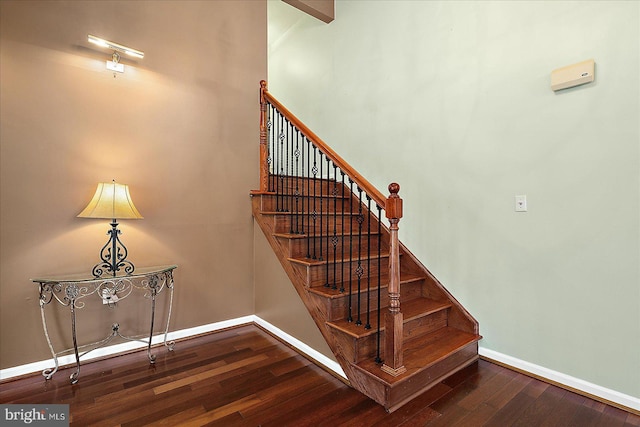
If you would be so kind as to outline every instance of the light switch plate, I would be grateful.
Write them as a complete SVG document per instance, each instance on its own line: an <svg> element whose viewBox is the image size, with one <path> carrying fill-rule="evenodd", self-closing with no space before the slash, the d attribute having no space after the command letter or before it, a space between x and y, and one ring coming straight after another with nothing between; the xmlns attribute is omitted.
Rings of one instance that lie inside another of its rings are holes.
<svg viewBox="0 0 640 427"><path fill-rule="evenodd" d="M527 212L527 202L526 195L516 195L515 198L515 211L518 212Z"/></svg>

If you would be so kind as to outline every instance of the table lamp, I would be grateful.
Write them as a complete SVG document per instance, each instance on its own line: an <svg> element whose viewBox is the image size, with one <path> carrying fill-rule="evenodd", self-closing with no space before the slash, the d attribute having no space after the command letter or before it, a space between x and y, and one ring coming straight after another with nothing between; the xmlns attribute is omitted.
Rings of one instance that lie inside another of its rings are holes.
<svg viewBox="0 0 640 427"><path fill-rule="evenodd" d="M122 268L126 274L132 274L135 269L135 265L126 259L128 254L127 250L120 240L117 219L143 219L142 215L138 211L132 201L127 184L119 184L114 181L110 183L99 183L92 199L83 211L76 217L103 219L111 219L111 229L106 233L111 236L100 252L100 262L93 267L92 274L97 278L106 273L115 276Z"/></svg>

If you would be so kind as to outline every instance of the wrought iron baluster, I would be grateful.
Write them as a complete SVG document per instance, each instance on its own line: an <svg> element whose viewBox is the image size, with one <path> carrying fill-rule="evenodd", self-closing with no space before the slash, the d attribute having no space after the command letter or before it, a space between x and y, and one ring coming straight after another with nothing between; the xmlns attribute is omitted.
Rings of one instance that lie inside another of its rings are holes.
<svg viewBox="0 0 640 427"><path fill-rule="evenodd" d="M334 162L333 167L333 173L334 177L332 194L333 196L333 236L332 240L333 248L333 282L332 289L335 290L337 289L337 245L339 241L337 234L337 199L338 195L337 182L337 166Z"/></svg>
<svg viewBox="0 0 640 427"><path fill-rule="evenodd" d="M307 202L307 215L311 215L311 160L310 162L311 156L310 140L305 137L307 145L307 174L308 172L307 181L307 193L308 197ZM311 243L310 239L311 233L311 219L309 216L306 233L307 237L307 258L311 258Z"/></svg>
<svg viewBox="0 0 640 427"><path fill-rule="evenodd" d="M273 130L273 114L274 108L272 104L268 104L267 113L267 157L268 181L267 179L268 187L268 191L273 191L273 179L274 175L273 170L273 157L274 153Z"/></svg>
<svg viewBox="0 0 640 427"><path fill-rule="evenodd" d="M290 156L289 146L291 142L290 134L292 125L287 118L287 127L285 133L285 156L286 164L285 162L284 183L283 199L284 201L284 211L291 213L291 175L289 172L289 164L291 160L291 154ZM293 235L293 216L289 214L289 233Z"/></svg>
<svg viewBox="0 0 640 427"><path fill-rule="evenodd" d="M299 174L300 170L300 157L301 153L297 136L296 135L295 142L295 149L294 153L295 159L295 177L294 175L295 183L295 189L294 193L295 197L295 210L296 226L295 233L298 234L300 233L299 201L300 195L300 191L299 186L300 182L300 178ZM292 133L293 136L293 130Z"/></svg>
<svg viewBox="0 0 640 427"><path fill-rule="evenodd" d="M324 153L321 151L319 151L320 158L319 162L320 166L320 187L319 202L320 206L319 215L320 220L318 233L319 239L319 255L318 259L323 261L323 219L324 215L323 202L323 189L324 185L323 168L323 161ZM328 276L326 279L328 280Z"/></svg>
<svg viewBox="0 0 640 427"><path fill-rule="evenodd" d="M326 221L325 237L326 241L326 256L325 258L327 262L326 265L327 286L330 286L329 275L329 259L330 229L329 225L330 225L330 200L331 195L330 188L330 160L328 154L326 157L326 192L327 196L326 205L326 214L327 212Z"/></svg>
<svg viewBox="0 0 640 427"><path fill-rule="evenodd" d="M366 197L367 203L367 274L367 313L366 318L365 329L371 329L370 318L370 297L371 275L371 198L367 193Z"/></svg>
<svg viewBox="0 0 640 427"><path fill-rule="evenodd" d="M290 132L292 126L288 119L287 122L287 129L286 136L287 140L285 145L286 147L286 151L285 158L287 161L284 177L285 181L284 193L285 207L284 212L291 212L291 174L289 168L289 164L291 161L291 157L289 149L289 145L291 144ZM289 217L289 223L290 233L293 234L293 218Z"/></svg>
<svg viewBox="0 0 640 427"><path fill-rule="evenodd" d="M381 324L381 242L382 235L381 228L381 224L382 220L381 213L382 208L376 204L378 215L378 240L377 263L378 268L377 277L377 340L376 363L382 363L380 346L381 338L380 340Z"/></svg>
<svg viewBox="0 0 640 427"><path fill-rule="evenodd" d="M345 220L345 173L341 170L341 219L341 257L342 261L341 266L341 277L340 284L341 282L340 291L341 293L345 292L344 283L344 273L345 251Z"/></svg>
<svg viewBox="0 0 640 427"><path fill-rule="evenodd" d="M356 325L362 325L361 314L361 294L362 286L361 281L363 273L362 260L362 232L364 217L363 219L362 206L362 190L359 186L357 187L358 193L358 214L357 218L358 226L358 255L356 272L357 280L357 316Z"/></svg>
<svg viewBox="0 0 640 427"><path fill-rule="evenodd" d="M305 211L304 213L305 206L304 202L305 198L304 187L304 177L305 173L304 164L304 144L300 144L301 150L300 154L301 160L300 162L301 170L300 176L298 178L302 190L301 197L301 208L299 212L299 219L301 223L301 227L298 231L299 235L304 233L304 225ZM296 146L298 146L300 134L299 133L299 129L296 128Z"/></svg>
<svg viewBox="0 0 640 427"><path fill-rule="evenodd" d="M312 238L313 248L312 259L317 259L316 252L316 223L317 219L316 200L316 185L318 169L317 166L317 149L315 145L313 147L314 151L313 160L313 166L312 170L313 174L313 210L312 215L313 223L311 231L312 231Z"/></svg>
<svg viewBox="0 0 640 427"><path fill-rule="evenodd" d="M284 117L280 114L279 121L278 129L279 147L279 165L278 178L276 192L277 208L278 206L277 212L284 212L284 199L282 195L283 194L284 166L283 167L284 162L283 158L284 154L284 135L283 131L284 123Z"/></svg>
<svg viewBox="0 0 640 427"><path fill-rule="evenodd" d="M349 277L349 287L348 306L349 312L347 321L352 322L353 318L352 296L353 292L352 275L353 253L353 187L353 182L351 178L349 178L350 190L350 200L349 204L350 208L349 215L349 220L350 224L349 229L349 257L348 261Z"/></svg>
<svg viewBox="0 0 640 427"><path fill-rule="evenodd" d="M273 187L272 189L275 193L275 198L276 204L275 209L277 213L279 210L278 182L279 176L279 158L280 160L279 151L279 127L280 117L279 113L276 109L275 114L273 126L273 163L272 167L273 171Z"/></svg>

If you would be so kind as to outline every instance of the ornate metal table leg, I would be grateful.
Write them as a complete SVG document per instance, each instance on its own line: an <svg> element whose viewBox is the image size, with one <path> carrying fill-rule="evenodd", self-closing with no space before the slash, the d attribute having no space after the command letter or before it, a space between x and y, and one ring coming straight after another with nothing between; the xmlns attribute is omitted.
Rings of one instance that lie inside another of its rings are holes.
<svg viewBox="0 0 640 427"><path fill-rule="evenodd" d="M155 275L149 278L149 285L151 301L151 323L147 351L149 360L151 364L155 364L156 356L151 354L151 347L153 334L155 313L155 302L157 291L158 277Z"/></svg>
<svg viewBox="0 0 640 427"><path fill-rule="evenodd" d="M42 371L42 374L45 378L47 380L51 379L53 375L58 371L59 365L57 355L54 350L48 332L47 323L46 325L45 306L52 300L45 295L52 292L51 285L47 284L40 283L40 300L41 318L44 332L47 343L51 353L55 364L54 368L48 368Z"/></svg>
<svg viewBox="0 0 640 427"><path fill-rule="evenodd" d="M169 351L173 351L175 346L175 341L171 341L167 344L167 338L169 327L170 320L172 312L173 295L174 289L174 284L173 280L172 271L166 272L166 285L169 290L170 294L169 307L167 317L167 319L164 336L164 345Z"/></svg>
<svg viewBox="0 0 640 427"><path fill-rule="evenodd" d="M71 312L71 321L72 331L73 345L76 362L76 371L70 375L70 380L71 384L77 384L80 371L80 359L77 342L76 327L76 318L75 309L76 299L78 295L79 291L78 287L72 284L71 285L67 285L65 289L66 297L69 301L69 304Z"/></svg>
<svg viewBox="0 0 640 427"><path fill-rule="evenodd" d="M71 307L72 331L74 351L75 356L76 360L76 371L70 375L70 381L72 385L78 382L78 380L80 369L80 359L78 349L76 331L76 320L74 302L73 300L70 305Z"/></svg>

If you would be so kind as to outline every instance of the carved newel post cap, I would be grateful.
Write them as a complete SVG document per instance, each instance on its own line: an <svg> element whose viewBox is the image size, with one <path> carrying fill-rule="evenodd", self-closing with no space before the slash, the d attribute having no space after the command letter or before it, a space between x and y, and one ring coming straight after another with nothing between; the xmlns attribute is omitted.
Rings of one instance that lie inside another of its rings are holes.
<svg viewBox="0 0 640 427"><path fill-rule="evenodd" d="M385 208L386 212L386 216L388 219L396 221L402 218L402 200L399 196L398 193L400 189L400 185L396 183L391 183L388 187L388 189L391 194L387 199Z"/></svg>

